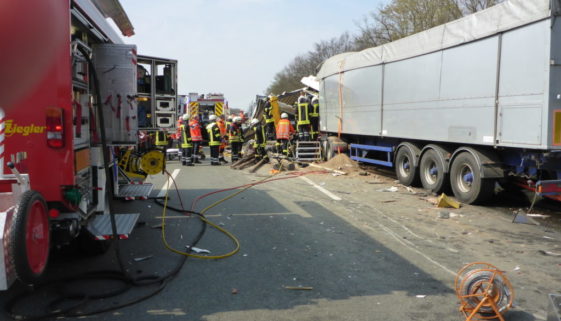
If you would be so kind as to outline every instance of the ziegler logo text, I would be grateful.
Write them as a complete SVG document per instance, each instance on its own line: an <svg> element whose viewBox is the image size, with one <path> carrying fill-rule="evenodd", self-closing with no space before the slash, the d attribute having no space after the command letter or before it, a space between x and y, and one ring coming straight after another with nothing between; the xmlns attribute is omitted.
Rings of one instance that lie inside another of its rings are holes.
<svg viewBox="0 0 561 321"><path fill-rule="evenodd" d="M38 126L34 124L23 126L14 123L13 120L6 120L5 123L5 136L8 137L12 136L15 134L20 134L23 136L27 136L31 134L41 134L45 132L46 126Z"/></svg>

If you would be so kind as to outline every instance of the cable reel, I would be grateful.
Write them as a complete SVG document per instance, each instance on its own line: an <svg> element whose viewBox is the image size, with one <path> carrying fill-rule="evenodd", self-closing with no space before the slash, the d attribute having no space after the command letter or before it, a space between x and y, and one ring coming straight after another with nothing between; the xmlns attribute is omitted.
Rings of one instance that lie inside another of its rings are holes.
<svg viewBox="0 0 561 321"><path fill-rule="evenodd" d="M162 173L165 169L165 151L153 149L143 154L140 158L140 169L150 175L154 175L160 173Z"/></svg>
<svg viewBox="0 0 561 321"><path fill-rule="evenodd" d="M464 315L467 321L498 319L504 321L502 314L506 313L512 306L514 296L514 292L511 284L502 271L490 264L481 262L476 262L465 265L458 273L455 280L455 288L456 294L460 300L460 310Z"/></svg>

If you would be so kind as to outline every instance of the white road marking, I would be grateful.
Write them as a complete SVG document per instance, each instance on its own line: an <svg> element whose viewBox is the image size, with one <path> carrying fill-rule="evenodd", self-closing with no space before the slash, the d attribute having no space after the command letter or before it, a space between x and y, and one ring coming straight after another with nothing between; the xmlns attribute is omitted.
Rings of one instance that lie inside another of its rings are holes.
<svg viewBox="0 0 561 321"><path fill-rule="evenodd" d="M234 213L225 215L223 214L205 214L205 217L209 218L210 217L216 217L237 216L261 216L265 217L266 216L277 216L296 215L300 215L296 213L286 212L282 212L284 213ZM194 217L195 216L191 216L183 215L179 216L175 215L176 216L166 216L166 219L186 219ZM161 216L157 216L156 219L160 219L163 217Z"/></svg>
<svg viewBox="0 0 561 321"><path fill-rule="evenodd" d="M178 175L180 171L180 169L176 169L172 172L171 177L168 177L168 179L166 183L164 184L159 193L157 196L159 198L164 197L167 191L173 184L173 180L175 180Z"/></svg>
<svg viewBox="0 0 561 321"><path fill-rule="evenodd" d="M342 199L324 188L318 185L306 177L302 176L300 176L301 179L307 182L314 187L332 199L336 201L341 201Z"/></svg>

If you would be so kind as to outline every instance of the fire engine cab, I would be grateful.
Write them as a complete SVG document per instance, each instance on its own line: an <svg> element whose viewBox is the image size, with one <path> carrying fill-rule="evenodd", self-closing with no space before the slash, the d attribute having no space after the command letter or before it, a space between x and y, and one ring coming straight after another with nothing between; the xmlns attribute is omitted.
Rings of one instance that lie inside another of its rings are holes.
<svg viewBox="0 0 561 321"><path fill-rule="evenodd" d="M110 211L110 198L117 197L129 199L146 198L153 186L142 182L146 175L161 173L165 165L165 152L156 148L139 148L138 79L138 62L136 46L125 44L106 19L112 19L124 36L134 35L133 27L118 0L61 0L52 5L47 13L55 15L37 21L55 19L57 23L49 28L41 25L33 25L33 34L39 39L51 39L54 30L65 35L49 50L39 47L27 46L26 50L33 50L34 59L44 59L42 52L49 53L48 59L42 62L44 66L34 76L33 81L21 81L20 85L25 87L20 96L0 107L0 290L5 290L17 279L25 283L33 284L43 275L52 249L71 242L79 242L87 252L103 251L112 239L129 237L139 215L134 213L115 214ZM27 6L26 1L12 1L7 6ZM13 26L11 33L25 32L27 27ZM38 17L47 11L35 12L31 5L30 11ZM126 173L135 173L139 175L133 179ZM30 53L21 51L21 56L25 57ZM14 41L15 48L21 43Z"/></svg>

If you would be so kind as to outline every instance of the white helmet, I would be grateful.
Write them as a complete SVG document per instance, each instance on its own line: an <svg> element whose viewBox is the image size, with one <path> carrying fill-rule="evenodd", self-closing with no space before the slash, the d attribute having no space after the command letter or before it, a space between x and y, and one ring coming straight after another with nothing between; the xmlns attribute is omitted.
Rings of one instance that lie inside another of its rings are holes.
<svg viewBox="0 0 561 321"><path fill-rule="evenodd" d="M256 118L254 118L251 120L251 124L252 126L258 124L259 122L260 121Z"/></svg>
<svg viewBox="0 0 561 321"><path fill-rule="evenodd" d="M287 119L288 118L288 114L286 113L282 113L281 116L282 119Z"/></svg>
<svg viewBox="0 0 561 321"><path fill-rule="evenodd" d="M213 114L209 116L209 120L212 121L216 121L217 117L217 116Z"/></svg>
<svg viewBox="0 0 561 321"><path fill-rule="evenodd" d="M242 118L241 120L241 117L237 116L239 117L234 117L233 121L236 122L241 122Z"/></svg>
<svg viewBox="0 0 561 321"><path fill-rule="evenodd" d="M183 113L182 119L185 120L189 120L189 114L185 113L184 115Z"/></svg>

